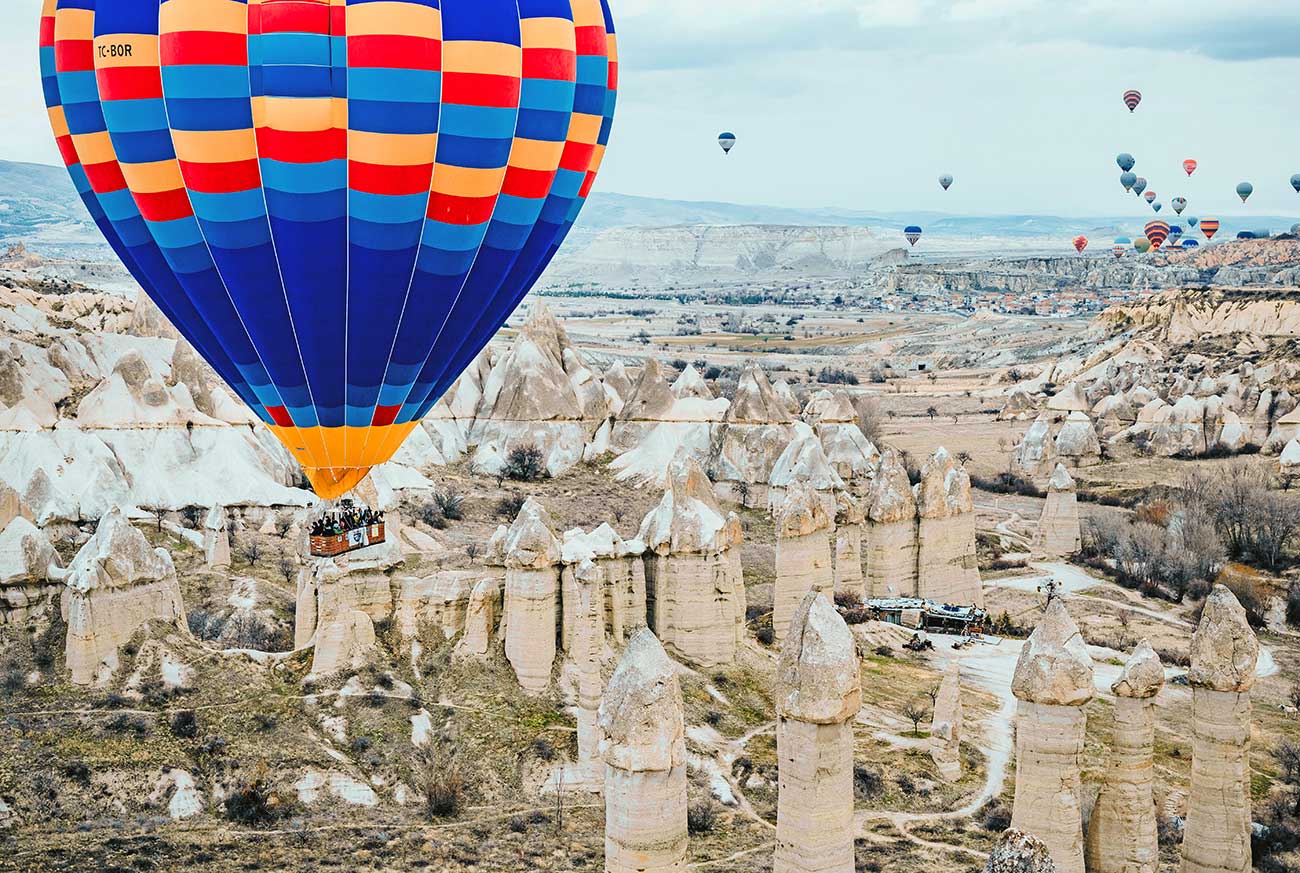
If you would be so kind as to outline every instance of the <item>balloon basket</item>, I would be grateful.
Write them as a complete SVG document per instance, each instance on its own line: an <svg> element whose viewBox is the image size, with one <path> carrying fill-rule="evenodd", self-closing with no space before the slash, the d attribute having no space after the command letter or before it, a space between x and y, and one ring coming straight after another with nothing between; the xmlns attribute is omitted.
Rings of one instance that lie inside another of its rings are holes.
<svg viewBox="0 0 1300 873"><path fill-rule="evenodd" d="M310 554L315 557L330 558L356 550L385 542L385 525L381 523L351 530L340 534L310 537Z"/></svg>

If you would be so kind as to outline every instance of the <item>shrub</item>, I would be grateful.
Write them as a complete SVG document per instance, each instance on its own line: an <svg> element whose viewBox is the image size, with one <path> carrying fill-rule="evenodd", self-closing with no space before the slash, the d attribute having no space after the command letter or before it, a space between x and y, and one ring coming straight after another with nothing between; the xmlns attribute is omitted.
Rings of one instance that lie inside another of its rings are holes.
<svg viewBox="0 0 1300 873"><path fill-rule="evenodd" d="M987 831L1000 834L1008 829L1011 825L1011 812L1001 800L995 799L986 804L979 813L981 826Z"/></svg>
<svg viewBox="0 0 1300 873"><path fill-rule="evenodd" d="M535 445L526 444L515 447L509 451L502 472L504 477L511 480L528 482L537 481L544 478L546 474L542 452Z"/></svg>
<svg viewBox="0 0 1300 873"><path fill-rule="evenodd" d="M557 752L553 745L549 740L539 737L534 740L532 744L533 753L541 760L547 762L554 761L557 757Z"/></svg>
<svg viewBox="0 0 1300 873"><path fill-rule="evenodd" d="M138 714L121 713L105 724L106 729L115 733L133 733L138 737L145 737L150 731L149 721L143 716Z"/></svg>
<svg viewBox="0 0 1300 873"><path fill-rule="evenodd" d="M414 514L417 519L433 529L440 530L444 529L448 526L446 518L437 502L433 501L426 501L417 506Z"/></svg>
<svg viewBox="0 0 1300 873"><path fill-rule="evenodd" d="M225 624L225 620L219 616L205 609L195 609L188 612L187 617L187 625L192 635L196 638L203 641L212 641L220 636Z"/></svg>
<svg viewBox="0 0 1300 873"><path fill-rule="evenodd" d="M774 629L770 624L766 624L756 629L756 637L759 643L765 646L771 646L774 641Z"/></svg>
<svg viewBox="0 0 1300 873"><path fill-rule="evenodd" d="M858 385L859 381L858 377L852 373L842 368L833 368L828 366L822 368L817 374L816 378L819 383L826 384L837 384Z"/></svg>
<svg viewBox="0 0 1300 873"><path fill-rule="evenodd" d="M711 833L717 826L719 815L716 805L711 800L701 800L689 805L687 812L688 831L693 834L704 834Z"/></svg>
<svg viewBox="0 0 1300 873"><path fill-rule="evenodd" d="M451 521L462 520L464 516L463 512L464 496L452 490L439 490L434 493L433 499L444 518Z"/></svg>
<svg viewBox="0 0 1300 873"><path fill-rule="evenodd" d="M186 739L194 739L198 734L199 725L196 713L192 710L182 710L175 713L171 720L170 729L173 736Z"/></svg>
<svg viewBox="0 0 1300 873"><path fill-rule="evenodd" d="M225 817L234 822L251 827L264 827L273 823L277 818L280 811L278 802L271 783L264 773L260 772L252 778L238 784L227 796L224 802Z"/></svg>
<svg viewBox="0 0 1300 873"><path fill-rule="evenodd" d="M706 714L704 719L706 724L714 728L718 728L722 724L723 718L722 713L716 710L709 710Z"/></svg>
<svg viewBox="0 0 1300 873"><path fill-rule="evenodd" d="M879 645L874 650L874 654L880 657L892 658L894 655L894 650L889 645Z"/></svg>
<svg viewBox="0 0 1300 873"><path fill-rule="evenodd" d="M853 772L854 790L855 796L863 800L871 800L880 796L884 790L884 780L878 770L859 763L855 763Z"/></svg>
<svg viewBox="0 0 1300 873"><path fill-rule="evenodd" d="M512 520L517 517L519 513L522 509L527 499L525 495L513 492L499 499L495 508L495 513L497 517L504 518Z"/></svg>
<svg viewBox="0 0 1300 873"><path fill-rule="evenodd" d="M432 818L442 818L454 816L460 808L463 799L464 781L459 765L451 760L428 764L426 768L421 788L427 814Z"/></svg>
<svg viewBox="0 0 1300 873"><path fill-rule="evenodd" d="M83 761L79 759L75 759L65 763L62 769L63 775L67 778L84 785L89 784L91 773L88 765Z"/></svg>

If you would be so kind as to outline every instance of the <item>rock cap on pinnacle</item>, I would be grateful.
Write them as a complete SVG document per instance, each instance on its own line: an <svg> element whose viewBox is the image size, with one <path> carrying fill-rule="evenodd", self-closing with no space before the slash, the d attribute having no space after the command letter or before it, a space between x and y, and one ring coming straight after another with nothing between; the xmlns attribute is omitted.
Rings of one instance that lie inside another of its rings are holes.
<svg viewBox="0 0 1300 873"><path fill-rule="evenodd" d="M822 592L812 591L803 599L793 617L781 652L776 681L776 701L778 714L785 718L820 724L837 724L852 718L860 709L862 700L858 660L853 636L845 622Z"/></svg>
<svg viewBox="0 0 1300 873"><path fill-rule="evenodd" d="M1130 655L1119 678L1111 687L1113 693L1119 697L1138 699L1147 699L1154 698L1163 686L1165 679L1163 666L1158 655L1147 640L1142 640Z"/></svg>
<svg viewBox="0 0 1300 873"><path fill-rule="evenodd" d="M1064 706L1080 706L1091 700L1095 692L1092 660L1078 628L1061 599L1052 600L1039 624L1024 645L1013 676L1012 689L1017 699L1031 703Z"/></svg>
<svg viewBox="0 0 1300 873"><path fill-rule="evenodd" d="M600 753L609 766L631 772L666 771L685 763L684 719L680 686L674 666L659 641L649 629L643 627L634 633L606 689L599 708L598 724L601 734Z"/></svg>
<svg viewBox="0 0 1300 873"><path fill-rule="evenodd" d="M1188 676L1191 685L1221 692L1244 692L1250 690L1255 681L1259 652L1258 639L1249 625L1245 611L1231 590L1222 585L1216 585L1206 600L1201 620L1192 638L1190 655L1192 664Z"/></svg>

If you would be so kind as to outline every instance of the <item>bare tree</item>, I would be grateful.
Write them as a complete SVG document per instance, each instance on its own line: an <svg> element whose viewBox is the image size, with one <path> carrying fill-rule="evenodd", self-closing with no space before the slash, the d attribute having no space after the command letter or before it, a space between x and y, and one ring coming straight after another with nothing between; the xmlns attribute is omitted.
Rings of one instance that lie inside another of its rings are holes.
<svg viewBox="0 0 1300 873"><path fill-rule="evenodd" d="M938 408L932 405L927 408L926 413L929 417L932 422L938 414Z"/></svg>
<svg viewBox="0 0 1300 873"><path fill-rule="evenodd" d="M280 539L285 539L293 525L294 521L292 515L285 513L281 513L276 517L275 528Z"/></svg>
<svg viewBox="0 0 1300 873"><path fill-rule="evenodd" d="M1276 570L1282 559L1284 550L1300 529L1300 505L1284 496L1274 492L1265 492L1256 495L1249 506L1250 525L1249 540L1251 553L1270 570Z"/></svg>
<svg viewBox="0 0 1300 873"><path fill-rule="evenodd" d="M286 584L290 583L293 579L297 572L297 566L291 557L286 552L281 552L277 559L277 570L283 578Z"/></svg>
<svg viewBox="0 0 1300 873"><path fill-rule="evenodd" d="M244 541L242 547L241 554L245 561L250 567L256 565L262 556L262 546L255 537L251 536Z"/></svg>
<svg viewBox="0 0 1300 873"><path fill-rule="evenodd" d="M930 711L923 699L918 698L909 702L904 708L902 713L905 718L913 723L913 737L920 736L919 728L919 724L928 717Z"/></svg>

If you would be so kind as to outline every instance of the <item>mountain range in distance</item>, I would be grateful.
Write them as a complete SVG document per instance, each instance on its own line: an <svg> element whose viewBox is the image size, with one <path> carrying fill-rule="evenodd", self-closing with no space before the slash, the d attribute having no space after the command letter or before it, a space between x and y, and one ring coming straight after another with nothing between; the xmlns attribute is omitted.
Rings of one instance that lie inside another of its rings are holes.
<svg viewBox="0 0 1300 873"><path fill-rule="evenodd" d="M1046 215L1006 215L968 216L931 212L903 213L738 204L721 202L672 200L595 191L584 208L573 234L575 246L583 247L602 232L615 229L687 226L717 226L856 227L893 233L912 223L922 225L928 238L1003 239L1046 242L1083 233L1100 246L1116 236L1135 236L1151 217L1127 216L1069 217ZM31 251L49 256L96 260L113 258L62 167L0 160L0 243L23 242ZM1230 238L1240 230L1267 229L1276 234L1288 230L1300 217L1220 215L1223 237ZM1178 224L1178 216L1167 216L1169 223Z"/></svg>

